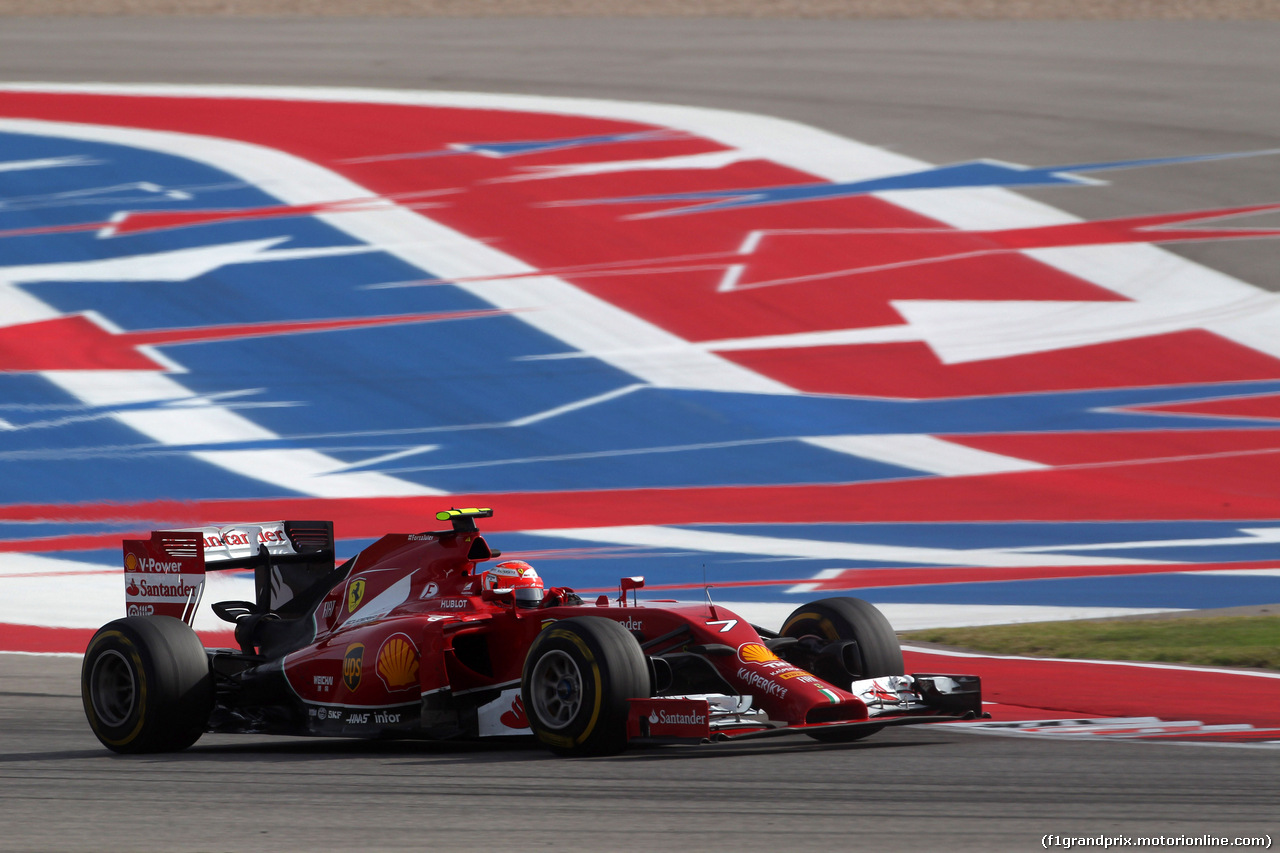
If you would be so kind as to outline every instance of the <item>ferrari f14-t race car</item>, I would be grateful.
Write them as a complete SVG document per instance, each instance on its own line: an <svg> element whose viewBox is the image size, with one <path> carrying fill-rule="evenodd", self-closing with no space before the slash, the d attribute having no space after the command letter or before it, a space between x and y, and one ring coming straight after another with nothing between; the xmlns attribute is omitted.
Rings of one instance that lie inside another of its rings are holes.
<svg viewBox="0 0 1280 853"><path fill-rule="evenodd" d="M483 565L499 556L479 533L475 519L493 515L489 508L439 512L448 530L385 536L337 567L332 522L288 521L153 532L150 539L124 541L127 616L101 627L87 647L82 670L82 698L88 721L102 744L122 754L184 750L206 731L354 737L452 739L531 734L557 754L608 755L635 743L733 741L796 732L824 741L850 741L892 725L973 718L982 714L977 676L906 673L896 636L881 612L858 598L828 598L798 608L776 633L752 624L714 603L637 602L643 578L622 578L619 597L584 601L568 588L546 588L534 569L522 560ZM256 600L216 602L213 612L235 625L236 648L205 649L191 626L209 570L253 570Z"/></svg>

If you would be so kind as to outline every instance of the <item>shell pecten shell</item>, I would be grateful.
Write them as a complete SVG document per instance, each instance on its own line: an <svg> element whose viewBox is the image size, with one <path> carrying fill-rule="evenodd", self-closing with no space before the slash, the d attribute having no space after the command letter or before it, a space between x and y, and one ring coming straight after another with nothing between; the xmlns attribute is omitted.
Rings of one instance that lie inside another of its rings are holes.
<svg viewBox="0 0 1280 853"><path fill-rule="evenodd" d="M738 652L739 659L745 663L765 663L780 660L770 649L760 643L746 643L739 647Z"/></svg>
<svg viewBox="0 0 1280 853"><path fill-rule="evenodd" d="M419 651L410 638L403 634L394 634L385 641L379 650L376 666L376 672L389 690L403 690L418 685Z"/></svg>

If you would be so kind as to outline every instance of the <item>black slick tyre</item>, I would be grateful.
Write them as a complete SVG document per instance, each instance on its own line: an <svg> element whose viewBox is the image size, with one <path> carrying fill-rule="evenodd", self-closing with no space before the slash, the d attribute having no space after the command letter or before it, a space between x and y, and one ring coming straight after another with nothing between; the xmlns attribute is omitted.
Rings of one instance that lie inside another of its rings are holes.
<svg viewBox="0 0 1280 853"><path fill-rule="evenodd" d="M650 679L645 657L633 635L618 623L602 617L579 617L554 622L542 631L531 645L523 670L522 697L531 728L540 741L557 754L573 756L608 755L625 749L629 699L650 696Z"/></svg>
<svg viewBox="0 0 1280 853"><path fill-rule="evenodd" d="M109 622L94 635L85 652L81 681L83 706L91 728L105 747L120 753L147 753L177 751L192 745L205 730L214 702L213 679L202 643L192 629L180 620L166 616L133 616Z"/></svg>
<svg viewBox="0 0 1280 853"><path fill-rule="evenodd" d="M885 616L873 605L863 600L850 597L839 597L819 600L803 606L794 611L783 624L781 635L798 638L814 636L827 641L856 640L860 667L859 680L905 674L905 667L900 645L895 632ZM839 742L856 740L879 731L879 726L858 729L808 733L811 738L826 742ZM832 680L831 673L813 673L839 687L849 689L853 679L846 677L839 682Z"/></svg>

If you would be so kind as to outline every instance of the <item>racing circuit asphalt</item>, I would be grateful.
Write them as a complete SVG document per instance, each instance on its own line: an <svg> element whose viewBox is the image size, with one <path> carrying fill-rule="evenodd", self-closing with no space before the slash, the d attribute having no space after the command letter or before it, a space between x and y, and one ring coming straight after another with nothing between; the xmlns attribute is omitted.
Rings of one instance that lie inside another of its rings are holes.
<svg viewBox="0 0 1280 853"><path fill-rule="evenodd" d="M638 751L614 759L556 760L540 750L210 736L176 756L121 758L101 749L86 726L78 697L78 660L0 654L0 850L347 850L544 848L557 850L752 849L1030 850L1046 835L1280 835L1280 750L995 737L932 728L889 731L848 747L819 747L802 738L765 744ZM1280 61L1274 23L875 22L555 19L286 20L0 19L0 79L346 85L533 93L673 102L746 110L791 118L937 163L987 157L1040 166L1144 157L1276 148ZM1111 186L1029 193L1077 215L1096 218L1279 201L1280 171L1271 157L1116 173ZM1176 247L1172 250L1261 287L1280 289L1275 242L1260 240Z"/></svg>
<svg viewBox="0 0 1280 853"><path fill-rule="evenodd" d="M635 750L614 758L561 760L535 746L450 745L205 735L192 749L175 755L118 757L99 746L85 723L78 692L78 659L0 656L0 800L6 824L0 850L268 850L275 851L422 850L823 850L852 849L976 851L1038 849L1042 835L1276 835L1277 750L1079 742L969 734L933 727L884 731L858 744L827 748L799 736L762 743Z"/></svg>

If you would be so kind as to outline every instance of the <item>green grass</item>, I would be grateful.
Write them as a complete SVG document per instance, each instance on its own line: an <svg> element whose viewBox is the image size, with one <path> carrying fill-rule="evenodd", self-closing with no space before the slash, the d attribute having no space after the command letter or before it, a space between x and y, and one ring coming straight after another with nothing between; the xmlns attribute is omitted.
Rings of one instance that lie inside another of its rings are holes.
<svg viewBox="0 0 1280 853"><path fill-rule="evenodd" d="M903 633L903 639L930 642L1001 654L1105 660L1151 661L1203 665L1280 669L1280 616L1190 618L1034 623L967 628L946 628Z"/></svg>

